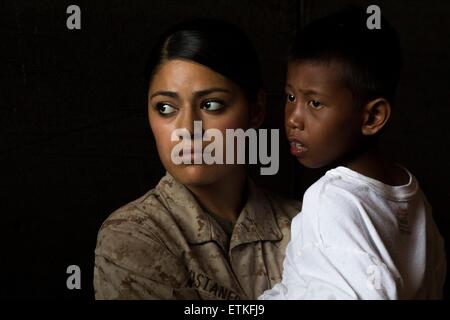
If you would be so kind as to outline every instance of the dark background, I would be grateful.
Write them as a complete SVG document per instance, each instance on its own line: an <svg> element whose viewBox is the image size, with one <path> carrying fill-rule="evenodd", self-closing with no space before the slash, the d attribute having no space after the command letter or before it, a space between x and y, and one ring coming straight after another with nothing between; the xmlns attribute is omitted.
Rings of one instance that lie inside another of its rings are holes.
<svg viewBox="0 0 450 320"><path fill-rule="evenodd" d="M450 72L450 1L378 1L284 0L194 1L149 0L49 1L0 1L0 298L55 299L93 299L92 277L96 234L103 220L115 209L140 196L156 184L164 172L158 158L146 115L146 90L143 79L144 64L153 42L162 31L180 20L198 16L220 18L235 23L247 32L260 53L269 99L269 112L265 127L282 129L283 117L282 98L286 50L297 29L312 19L329 13L349 3L365 5L378 4L384 15L398 28L404 49L405 65L393 121L384 138L386 151L415 174L433 206L435 219L446 240L450 237L449 210L449 174L450 101L449 78ZM278 192L300 198L303 192L322 172L305 171L290 158L287 143L281 143L280 171L277 176L254 177L260 184ZM66 267L72 264L80 265L82 272L82 290L66 289ZM81 7L81 30L67 30L66 25L66 7L75 3Z"/></svg>

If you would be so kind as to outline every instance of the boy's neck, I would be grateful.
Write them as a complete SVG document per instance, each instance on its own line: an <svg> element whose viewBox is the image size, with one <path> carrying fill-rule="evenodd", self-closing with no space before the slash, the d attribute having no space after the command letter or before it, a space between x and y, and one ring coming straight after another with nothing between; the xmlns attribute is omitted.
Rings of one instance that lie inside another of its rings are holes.
<svg viewBox="0 0 450 320"><path fill-rule="evenodd" d="M406 172L391 160L386 158L381 152L376 144L372 144L352 157L342 161L339 165L341 165L370 178L377 180L387 185L396 186L407 184L409 181L409 177Z"/></svg>

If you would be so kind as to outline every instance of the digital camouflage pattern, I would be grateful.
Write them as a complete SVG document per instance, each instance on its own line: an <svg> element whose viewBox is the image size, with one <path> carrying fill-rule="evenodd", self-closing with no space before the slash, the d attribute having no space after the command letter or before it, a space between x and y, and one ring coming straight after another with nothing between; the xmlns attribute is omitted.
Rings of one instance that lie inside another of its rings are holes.
<svg viewBox="0 0 450 320"><path fill-rule="evenodd" d="M161 180L157 186L138 199L118 209L104 222L99 231L95 253L94 286L96 299L255 299L265 290L281 280L284 255L286 247L290 239L290 221L300 210L300 202L284 199L261 190L249 181L248 200L239 217L233 230L231 241L227 241L227 236L216 220L203 211L188 189L167 173Z"/></svg>

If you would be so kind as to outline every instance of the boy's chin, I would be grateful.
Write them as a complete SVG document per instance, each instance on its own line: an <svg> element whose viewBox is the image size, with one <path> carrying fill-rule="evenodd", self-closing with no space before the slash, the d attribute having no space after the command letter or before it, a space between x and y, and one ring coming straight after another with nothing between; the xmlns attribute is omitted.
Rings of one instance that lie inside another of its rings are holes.
<svg viewBox="0 0 450 320"><path fill-rule="evenodd" d="M323 164L317 161L312 160L314 159L302 158L297 158L297 161L303 166L309 169L318 169L326 166L326 164Z"/></svg>

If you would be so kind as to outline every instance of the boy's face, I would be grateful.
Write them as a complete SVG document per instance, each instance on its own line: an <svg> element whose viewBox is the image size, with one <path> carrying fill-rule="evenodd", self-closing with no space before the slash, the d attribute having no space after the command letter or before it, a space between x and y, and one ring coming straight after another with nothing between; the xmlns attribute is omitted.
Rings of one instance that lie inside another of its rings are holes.
<svg viewBox="0 0 450 320"><path fill-rule="evenodd" d="M310 168L317 168L329 165L349 154L358 144L362 136L361 128L362 124L362 110L354 106L351 92L345 85L341 77L342 69L339 64L334 62L326 63L318 63L306 61L294 61L288 65L286 88L285 123L286 133L291 146L291 152L298 160L303 165Z"/></svg>

